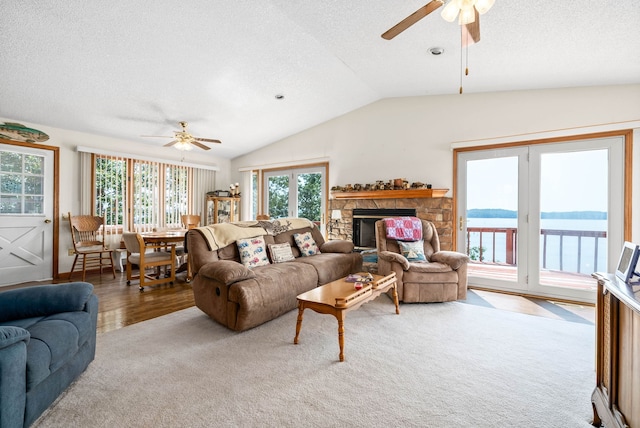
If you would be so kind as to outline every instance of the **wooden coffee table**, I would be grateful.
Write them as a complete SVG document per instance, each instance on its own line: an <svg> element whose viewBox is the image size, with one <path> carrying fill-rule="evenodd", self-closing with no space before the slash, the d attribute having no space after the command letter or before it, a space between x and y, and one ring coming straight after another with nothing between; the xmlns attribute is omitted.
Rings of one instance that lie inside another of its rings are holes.
<svg viewBox="0 0 640 428"><path fill-rule="evenodd" d="M340 361L344 361L344 321L346 312L357 309L363 304L372 300L388 290L393 288L393 296L396 309L396 314L400 314L397 291L396 273L393 272L387 276L373 275L373 281L365 284L361 290L356 290L353 282L347 282L344 278L321 286L297 296L299 310L297 320L294 344L298 344L299 337L302 324L304 309L309 308L320 314L329 314L335 316L338 322L338 336L340 351L339 357ZM360 273L365 276L368 273Z"/></svg>

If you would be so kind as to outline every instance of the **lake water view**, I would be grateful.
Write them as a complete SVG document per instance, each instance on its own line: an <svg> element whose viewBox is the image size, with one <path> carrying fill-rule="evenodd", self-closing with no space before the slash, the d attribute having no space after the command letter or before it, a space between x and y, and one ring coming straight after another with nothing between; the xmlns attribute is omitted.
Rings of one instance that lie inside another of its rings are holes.
<svg viewBox="0 0 640 428"><path fill-rule="evenodd" d="M596 271L606 269L607 263L607 238L597 238L597 259L596 255L596 239L592 237L581 237L581 249L580 266L578 266L578 237L565 237L563 238L562 261L562 271L589 274ZM607 231L607 220L557 219L541 219L541 229L596 231ZM467 227L517 228L517 218L467 218ZM546 269L551 270L560 270L560 236L547 236ZM495 263L504 263L506 259L505 233L497 233L495 237ZM485 262L492 262L493 250L493 238L491 233L484 233L482 238L483 256ZM480 233L470 233L470 248L479 247L480 241ZM543 244L541 236L540 247L540 259L542 264Z"/></svg>

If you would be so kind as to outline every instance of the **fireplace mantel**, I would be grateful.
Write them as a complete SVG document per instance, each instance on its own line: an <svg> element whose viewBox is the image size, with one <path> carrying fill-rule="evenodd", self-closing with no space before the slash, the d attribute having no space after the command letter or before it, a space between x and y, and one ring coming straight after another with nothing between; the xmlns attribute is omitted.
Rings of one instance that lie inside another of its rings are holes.
<svg viewBox="0 0 640 428"><path fill-rule="evenodd" d="M335 199L394 199L417 198L437 198L444 197L449 189L408 189L406 190L388 190L366 191L342 192L336 191L331 193Z"/></svg>

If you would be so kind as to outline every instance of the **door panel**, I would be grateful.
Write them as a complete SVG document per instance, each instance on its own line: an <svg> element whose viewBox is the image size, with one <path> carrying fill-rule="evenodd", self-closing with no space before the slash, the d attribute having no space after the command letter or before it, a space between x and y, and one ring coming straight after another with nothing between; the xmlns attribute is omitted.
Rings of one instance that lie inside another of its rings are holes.
<svg viewBox="0 0 640 428"><path fill-rule="evenodd" d="M0 144L0 285L8 285L23 282L51 279L53 275L53 155L52 151L19 146Z"/></svg>
<svg viewBox="0 0 640 428"><path fill-rule="evenodd" d="M611 256L616 260L622 245L622 220L623 200L614 196L618 193L615 189L623 189L623 170L612 165L622 165L622 138L611 138L531 147L530 154L531 190L530 194L531 218L530 230L532 251L530 279L530 289L532 293L584 301L595 301L596 282L591 276L592 272L608 270Z"/></svg>
<svg viewBox="0 0 640 428"><path fill-rule="evenodd" d="M485 287L521 292L526 290L526 267L527 259L523 244L526 239L526 227L521 212L522 190L520 171L526 168L527 149L523 148L515 148L488 152L467 152L459 156L459 175L458 182L463 184L464 191L460 193L458 207L459 238L458 249L464 248L472 260L469 266L469 277L473 284Z"/></svg>

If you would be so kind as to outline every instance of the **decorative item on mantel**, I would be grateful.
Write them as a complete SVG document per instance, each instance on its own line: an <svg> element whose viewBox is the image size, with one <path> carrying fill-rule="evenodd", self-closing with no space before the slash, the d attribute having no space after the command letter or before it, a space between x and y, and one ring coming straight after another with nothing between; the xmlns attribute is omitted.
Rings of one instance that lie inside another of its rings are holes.
<svg viewBox="0 0 640 428"><path fill-rule="evenodd" d="M357 183L353 185L349 184L342 186L333 186L330 191L339 192L377 191L380 190L397 190L420 189L431 189L433 185L420 182L414 182L410 184L405 178L397 178L388 181L378 180L374 183L366 184L364 185Z"/></svg>
<svg viewBox="0 0 640 428"><path fill-rule="evenodd" d="M349 184L342 186L334 186L331 188L332 194L335 199L394 199L398 198L402 199L407 198L440 198L445 196L449 189L433 189L431 184L427 184L419 182L414 182L410 184L406 179L399 178L386 181L379 180L374 183L362 185L357 183L353 185Z"/></svg>

